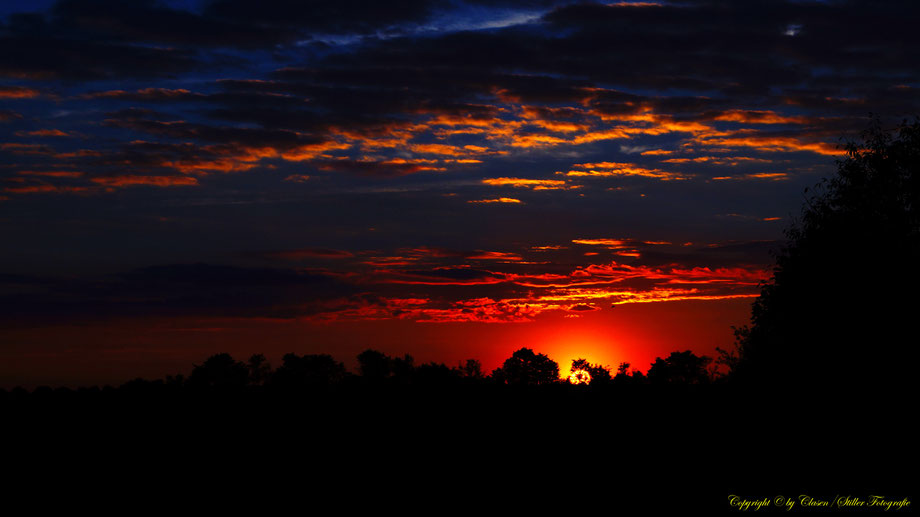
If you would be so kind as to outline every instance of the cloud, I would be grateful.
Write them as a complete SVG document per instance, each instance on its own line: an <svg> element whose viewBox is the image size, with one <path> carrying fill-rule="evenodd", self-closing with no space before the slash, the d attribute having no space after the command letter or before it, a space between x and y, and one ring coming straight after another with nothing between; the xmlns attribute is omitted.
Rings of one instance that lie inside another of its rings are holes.
<svg viewBox="0 0 920 517"><path fill-rule="evenodd" d="M22 115L16 112L9 110L0 110L0 123L4 123L23 118Z"/></svg>
<svg viewBox="0 0 920 517"><path fill-rule="evenodd" d="M44 325L59 323L126 317L196 316L201 317L259 317L294 318L322 310L324 304L356 292L354 288L330 276L287 269L251 268L198 263L160 265L136 269L115 277L74 279L63 277L30 277L0 278L0 283L15 289L4 289L0 297L1 318L8 323L40 322Z"/></svg>
<svg viewBox="0 0 920 517"><path fill-rule="evenodd" d="M16 136L29 137L68 137L72 135L57 129L39 129L41 130L25 131L20 131L16 132Z"/></svg>
<svg viewBox="0 0 920 517"><path fill-rule="evenodd" d="M760 180L781 181L790 179L790 174L783 172L778 172L768 173L754 173L729 176L723 176L713 177L712 179L716 181L733 180Z"/></svg>
<svg viewBox="0 0 920 517"><path fill-rule="evenodd" d="M355 255L349 251L323 248L302 248L298 249L273 251L257 252L251 254L257 256L274 259L293 260L316 259L339 259L350 258Z"/></svg>
<svg viewBox="0 0 920 517"><path fill-rule="evenodd" d="M38 97L40 94L39 90L32 88L21 86L0 86L0 99L28 99Z"/></svg>
<svg viewBox="0 0 920 517"><path fill-rule="evenodd" d="M476 200L468 200L467 203L480 204L492 204L496 203L507 204L520 204L523 202L520 200L515 198L501 197L500 198L496 198Z"/></svg>
<svg viewBox="0 0 920 517"><path fill-rule="evenodd" d="M143 185L150 186L166 187L177 186L194 186L199 184L196 178L187 176L152 176L130 175L118 175L120 176L100 177L94 177L89 180L102 186L113 187L119 187Z"/></svg>
<svg viewBox="0 0 920 517"><path fill-rule="evenodd" d="M17 172L18 175L64 178L78 178L84 176L84 173L79 171L44 171L22 170Z"/></svg>
<svg viewBox="0 0 920 517"><path fill-rule="evenodd" d="M600 162L598 163L590 163L574 164L573 167L578 169L573 169L566 171L557 171L555 174L576 177L640 177L656 179L661 181L684 180L693 177L691 174L679 173L664 171L659 169L653 169L630 163Z"/></svg>
<svg viewBox="0 0 920 517"><path fill-rule="evenodd" d="M562 189L567 188L565 180L528 179L503 177L499 178L491 178L483 179L481 183L494 186L509 186L519 188L530 188L534 190L545 190Z"/></svg>

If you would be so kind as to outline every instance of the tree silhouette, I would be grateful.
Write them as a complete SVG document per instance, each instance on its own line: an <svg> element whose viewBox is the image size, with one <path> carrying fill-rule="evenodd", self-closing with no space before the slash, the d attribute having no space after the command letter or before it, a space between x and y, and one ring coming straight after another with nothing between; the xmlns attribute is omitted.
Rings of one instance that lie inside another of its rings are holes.
<svg viewBox="0 0 920 517"><path fill-rule="evenodd" d="M580 358L578 359L574 359L570 368L570 372L573 373L579 370L587 371L591 377L590 383L593 385L605 384L610 382L612 378L609 368L598 364L589 363L586 359Z"/></svg>
<svg viewBox="0 0 920 517"><path fill-rule="evenodd" d="M331 356L327 354L315 354L300 356L290 353L283 356L282 361L282 366L278 368L272 376L271 383L273 387L290 390L325 387L341 382L346 376L346 370L343 363L337 361Z"/></svg>
<svg viewBox="0 0 920 517"><path fill-rule="evenodd" d="M369 349L364 351L357 356L360 375L365 381L374 382L380 382L386 380L400 384L407 384L412 382L412 378L415 372L414 358L407 353L402 357L393 358L377 350Z"/></svg>
<svg viewBox="0 0 920 517"><path fill-rule="evenodd" d="M681 352L674 351L665 359L657 358L648 371L648 378L650 382L657 384L706 384L709 380L707 368L712 359L706 356L697 356L688 350Z"/></svg>
<svg viewBox="0 0 920 517"><path fill-rule="evenodd" d="M465 362L460 364L457 368L462 378L479 380L483 378L482 366L480 361L475 359L467 359Z"/></svg>
<svg viewBox="0 0 920 517"><path fill-rule="evenodd" d="M425 386L444 386L451 385L460 378L460 371L449 367L442 363L429 362L421 365L414 369L413 374L413 383Z"/></svg>
<svg viewBox="0 0 920 517"><path fill-rule="evenodd" d="M398 357L390 359L391 369L392 375L395 381L401 383L411 383L416 370L414 363L414 359L410 354L406 354L401 358Z"/></svg>
<svg viewBox="0 0 920 517"><path fill-rule="evenodd" d="M392 372L392 359L388 356L376 350L369 349L360 353L357 357L360 375L365 379L371 381L381 381L389 377Z"/></svg>
<svg viewBox="0 0 920 517"><path fill-rule="evenodd" d="M247 366L249 373L249 379L252 384L260 385L270 378L272 373L270 365L263 354L253 354L247 362Z"/></svg>
<svg viewBox="0 0 920 517"><path fill-rule="evenodd" d="M740 380L802 386L881 386L907 381L912 363L903 336L916 335L912 322L920 308L915 294L920 286L920 212L920 119L910 124L904 123L894 132L883 130L877 120L863 134L863 141L846 144L847 157L837 162L837 176L823 180L805 201L800 218L785 231L789 242L777 255L771 281L762 286L760 297L753 304L751 325L737 331L737 355L724 351L722 361L732 367L731 377Z"/></svg>
<svg viewBox="0 0 920 517"><path fill-rule="evenodd" d="M249 368L244 364L233 359L231 355L226 353L220 353L210 357L200 366L196 365L190 375L188 381L189 386L193 388L225 390L245 388L249 381Z"/></svg>
<svg viewBox="0 0 920 517"><path fill-rule="evenodd" d="M513 353L511 357L505 360L501 368L497 369L493 372L493 377L503 383L517 385L539 385L553 383L559 381L559 368L557 363L543 354L537 354L529 348L521 348Z"/></svg>

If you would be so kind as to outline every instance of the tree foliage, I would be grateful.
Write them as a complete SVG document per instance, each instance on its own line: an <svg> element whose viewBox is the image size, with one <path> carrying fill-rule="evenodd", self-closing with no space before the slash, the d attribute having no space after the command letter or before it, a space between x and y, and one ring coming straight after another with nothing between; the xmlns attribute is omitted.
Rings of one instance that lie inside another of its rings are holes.
<svg viewBox="0 0 920 517"><path fill-rule="evenodd" d="M912 321L917 312L918 265L920 261L920 173L920 119L888 132L876 120L858 142L846 144L846 158L837 161L837 175L823 181L807 195L800 217L786 230L787 244L777 253L771 281L763 285L760 295L753 305L751 326L737 331L738 354L723 353L722 361L732 367L734 378L767 382L825 385L877 384L905 378L908 349L904 338L915 334Z"/></svg>
<svg viewBox="0 0 920 517"><path fill-rule="evenodd" d="M591 385L597 385L609 383L612 379L611 373L608 367L597 364L589 363L586 359L581 358L572 360L572 364L570 368L570 373L573 373L579 370L587 371L591 377Z"/></svg>
<svg viewBox="0 0 920 517"><path fill-rule="evenodd" d="M559 381L559 368L557 363L542 353L537 354L530 348L521 348L513 353L511 357L505 360L501 368L497 369L493 372L493 377L502 382L515 385L540 385L553 383Z"/></svg>
<svg viewBox="0 0 920 517"><path fill-rule="evenodd" d="M707 356L698 356L687 350L682 352L672 352L666 359L657 358L648 371L648 381L656 384L704 384L709 382L710 378L707 367L713 359Z"/></svg>
<svg viewBox="0 0 920 517"><path fill-rule="evenodd" d="M188 386L199 389L209 389L222 390L243 389L249 382L249 369L246 364L236 361L229 353L221 353L209 357L202 365L195 365L193 370L188 379Z"/></svg>

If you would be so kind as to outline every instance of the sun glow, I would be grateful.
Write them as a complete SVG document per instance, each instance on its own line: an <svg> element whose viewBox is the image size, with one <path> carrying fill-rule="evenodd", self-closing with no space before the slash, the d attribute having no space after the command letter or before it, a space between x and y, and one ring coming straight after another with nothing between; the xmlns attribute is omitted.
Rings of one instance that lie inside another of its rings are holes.
<svg viewBox="0 0 920 517"><path fill-rule="evenodd" d="M568 381L572 384L590 384L592 379L590 373L586 370L580 369L572 372L568 378Z"/></svg>

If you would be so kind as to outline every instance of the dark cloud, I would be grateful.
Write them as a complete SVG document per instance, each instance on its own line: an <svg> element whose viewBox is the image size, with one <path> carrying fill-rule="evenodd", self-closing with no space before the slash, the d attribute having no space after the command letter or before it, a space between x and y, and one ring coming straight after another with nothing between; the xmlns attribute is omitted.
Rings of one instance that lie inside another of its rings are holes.
<svg viewBox="0 0 920 517"><path fill-rule="evenodd" d="M298 33L278 25L268 26L245 20L232 20L225 17L201 15L193 12L167 7L154 0L141 0L129 2L121 2L117 0L60 0L51 10L49 23L55 32L67 34L75 38L102 38L114 41L134 42L139 41L194 46L227 46L249 48L258 48L295 40Z"/></svg>
<svg viewBox="0 0 920 517"><path fill-rule="evenodd" d="M0 53L4 56L0 62L0 75L13 78L82 80L87 79L118 79L128 77L138 77L143 78L176 76L181 73L188 72L201 65L194 51L171 48L159 48L102 41L66 39L52 34L46 36L26 34L11 34L7 31L0 30Z"/></svg>
<svg viewBox="0 0 920 517"><path fill-rule="evenodd" d="M272 251L250 252L244 254L244 256L249 256L272 259L293 260L318 259L339 259L350 258L355 255L351 252L343 250L320 248L303 248L299 249L281 250Z"/></svg>
<svg viewBox="0 0 920 517"><path fill-rule="evenodd" d="M26 324L39 322L46 324L118 317L153 316L226 317L273 317L288 318L316 312L324 302L354 293L356 289L330 276L287 269L248 268L198 263L153 266L134 270L114 278L84 279L5 275L1 279L0 304L5 324Z"/></svg>
<svg viewBox="0 0 920 517"><path fill-rule="evenodd" d="M427 277L440 279L463 280L500 279L501 275L490 271L467 268L440 268L431 270L405 270L403 274L421 277Z"/></svg>
<svg viewBox="0 0 920 517"><path fill-rule="evenodd" d="M282 150L308 144L316 143L320 140L304 137L295 132L282 129L242 128L209 125L172 120L165 121L139 117L145 113L132 110L125 112L113 113L110 118L106 119L105 123L112 126L183 140L224 143L233 143L253 147L271 147Z"/></svg>
<svg viewBox="0 0 920 517"><path fill-rule="evenodd" d="M434 0L409 0L396 3L378 2L369 2L361 0L267 0L256 3L244 0L213 0L205 8L204 17L247 26L266 27L300 33L304 32L362 34L394 29L403 24L418 24L429 18L435 9L447 7L451 2Z"/></svg>
<svg viewBox="0 0 920 517"><path fill-rule="evenodd" d="M9 122L17 119L21 119L22 115L14 111L10 110L0 110L0 122Z"/></svg>

